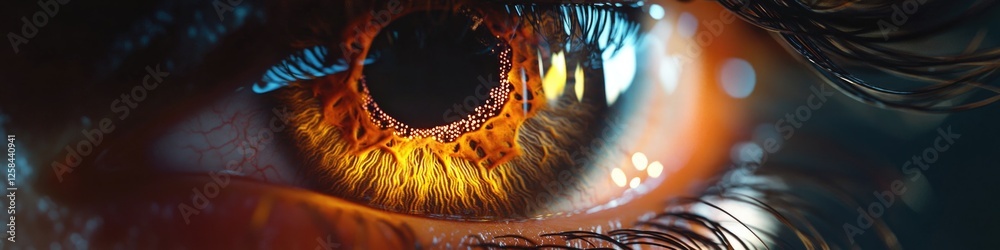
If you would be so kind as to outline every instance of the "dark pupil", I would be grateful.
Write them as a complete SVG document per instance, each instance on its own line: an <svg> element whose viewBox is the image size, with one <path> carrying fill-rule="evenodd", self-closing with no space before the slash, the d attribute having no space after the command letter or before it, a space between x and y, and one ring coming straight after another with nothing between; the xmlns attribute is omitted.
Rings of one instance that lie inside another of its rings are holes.
<svg viewBox="0 0 1000 250"><path fill-rule="evenodd" d="M429 128L455 121L451 117L468 115L477 106L482 105L489 89L498 86L499 62L498 55L501 51L495 48L500 41L482 23L475 29L473 20L463 14L438 11L430 11L410 14L393 21L382 30L373 41L368 57L376 60L365 66L363 72L369 92L373 99L386 114L413 128Z"/></svg>

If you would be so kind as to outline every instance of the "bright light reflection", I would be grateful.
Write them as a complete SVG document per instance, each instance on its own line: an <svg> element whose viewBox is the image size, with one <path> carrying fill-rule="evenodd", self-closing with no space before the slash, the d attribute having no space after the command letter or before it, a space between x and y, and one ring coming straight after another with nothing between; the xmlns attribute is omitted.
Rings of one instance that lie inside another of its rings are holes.
<svg viewBox="0 0 1000 250"><path fill-rule="evenodd" d="M656 20L659 20L663 18L665 14L665 11L663 7L657 4L652 4L649 9L649 13L650 17Z"/></svg>
<svg viewBox="0 0 1000 250"><path fill-rule="evenodd" d="M583 94L584 94L585 80L583 69L578 63L574 74L574 88L577 99L577 100L582 102Z"/></svg>
<svg viewBox="0 0 1000 250"><path fill-rule="evenodd" d="M667 51L666 45L672 35L673 29L673 23L666 20L662 20L657 22L648 35L644 37L643 44L644 50L650 52L646 53L649 57L648 59L651 63L648 70L650 75L656 76L656 79L668 94L673 93L679 84L682 70L682 64L680 58L674 55L670 55Z"/></svg>
<svg viewBox="0 0 1000 250"><path fill-rule="evenodd" d="M730 58L725 61L720 71L719 80L720 78L720 83L727 94L735 98L744 98L750 95L754 90L756 82L756 77L755 70L749 62L743 59L737 58Z"/></svg>
<svg viewBox="0 0 1000 250"><path fill-rule="evenodd" d="M686 38L690 38L694 35L697 30L698 26L698 21L696 17L690 13L685 12L680 15L678 22L678 31L680 35Z"/></svg>
<svg viewBox="0 0 1000 250"><path fill-rule="evenodd" d="M660 61L659 79L661 84L667 92L669 94L674 92L678 85L680 80L682 67L681 64L680 59L675 56L663 56Z"/></svg>
<svg viewBox="0 0 1000 250"><path fill-rule="evenodd" d="M616 185L620 187L624 187L626 184L627 178L624 172L619 168L614 168L612 171L611 175L612 179Z"/></svg>
<svg viewBox="0 0 1000 250"><path fill-rule="evenodd" d="M632 157L632 162L636 169L640 171L646 169L648 163L648 159L644 153L640 152L636 152Z"/></svg>
<svg viewBox="0 0 1000 250"><path fill-rule="evenodd" d="M613 104L622 93L631 85L635 75L636 69L636 54L634 42L626 42L618 52L612 56L610 51L604 53L603 57L604 65L604 74L607 102L609 105Z"/></svg>
<svg viewBox="0 0 1000 250"><path fill-rule="evenodd" d="M659 177L663 170L663 166L660 162L656 161L655 161L651 163L650 163L647 170L647 174L652 178L654 178Z"/></svg>
<svg viewBox="0 0 1000 250"><path fill-rule="evenodd" d="M552 63L544 77L542 83L543 91L546 98L549 102L551 104L563 94L567 79L567 73L565 56L562 52L552 54L551 61Z"/></svg>

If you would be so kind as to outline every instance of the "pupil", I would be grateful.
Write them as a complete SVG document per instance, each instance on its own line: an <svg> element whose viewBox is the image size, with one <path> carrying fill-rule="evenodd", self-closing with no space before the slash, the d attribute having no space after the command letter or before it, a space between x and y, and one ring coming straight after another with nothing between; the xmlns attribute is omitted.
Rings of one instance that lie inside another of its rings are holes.
<svg viewBox="0 0 1000 250"><path fill-rule="evenodd" d="M464 14L439 11L429 11L409 14L389 23L373 40L368 57L376 59L364 68L365 83L372 99L387 115L413 128L429 128L454 122L454 117L463 118L485 102L491 89L499 85L500 63L499 56L501 49L497 47L503 42L498 39L483 24L474 30L475 22Z"/></svg>

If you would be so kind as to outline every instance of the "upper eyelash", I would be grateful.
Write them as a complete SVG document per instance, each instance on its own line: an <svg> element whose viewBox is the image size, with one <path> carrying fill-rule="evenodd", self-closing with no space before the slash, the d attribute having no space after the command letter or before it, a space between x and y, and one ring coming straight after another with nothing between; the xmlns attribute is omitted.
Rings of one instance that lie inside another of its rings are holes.
<svg viewBox="0 0 1000 250"><path fill-rule="evenodd" d="M509 14L519 16L521 24L526 23L538 31L544 29L543 25L552 25L565 28L553 34L546 34L546 42L557 51L568 48L578 52L581 47L595 50L590 53L600 53L609 48L613 48L612 53L617 52L624 43L634 41L639 38L642 30L641 9L638 5L615 4L506 4L501 7ZM346 70L348 64L345 59L330 56L331 48L324 45L318 45L295 52L267 71L259 82L253 86L254 92L263 93L295 81L309 80ZM606 33L608 37L601 37Z"/></svg>
<svg viewBox="0 0 1000 250"><path fill-rule="evenodd" d="M503 6L508 13L521 17L521 23L526 23L536 30L545 30L544 25L552 25L556 27L565 27L564 32L558 32L554 34L548 34L546 41L555 48L564 48L568 45L578 44L591 48L597 48L599 53L608 48L615 48L612 52L616 52L625 42L632 42L639 38L643 27L641 6L628 4L513 4ZM608 35L605 46L600 46L602 36L606 31Z"/></svg>
<svg viewBox="0 0 1000 250"><path fill-rule="evenodd" d="M339 70L346 70L346 66L342 68L338 67L339 65L327 62L327 54L329 50L323 46L314 46L316 47L307 48L290 56L276 66L277 71L268 71L265 75L265 80L282 81L306 80L327 74L331 74Z"/></svg>
<svg viewBox="0 0 1000 250"><path fill-rule="evenodd" d="M330 50L326 46L318 45L301 50L290 55L288 57L266 71L261 80L253 85L253 90L258 93L267 92L295 81L310 80L324 76L347 70L349 65L346 60L342 58L332 59L329 53Z"/></svg>

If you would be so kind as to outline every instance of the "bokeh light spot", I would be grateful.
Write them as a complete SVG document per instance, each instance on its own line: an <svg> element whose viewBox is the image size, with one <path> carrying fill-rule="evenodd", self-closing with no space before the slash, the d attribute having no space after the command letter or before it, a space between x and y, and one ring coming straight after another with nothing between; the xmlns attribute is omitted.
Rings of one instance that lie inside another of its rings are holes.
<svg viewBox="0 0 1000 250"><path fill-rule="evenodd" d="M735 98L744 98L748 96L753 92L756 82L756 76L755 71L750 63L745 60L737 58L732 58L725 61L720 71L720 83L727 94Z"/></svg>

